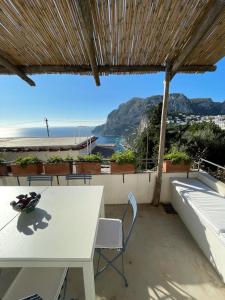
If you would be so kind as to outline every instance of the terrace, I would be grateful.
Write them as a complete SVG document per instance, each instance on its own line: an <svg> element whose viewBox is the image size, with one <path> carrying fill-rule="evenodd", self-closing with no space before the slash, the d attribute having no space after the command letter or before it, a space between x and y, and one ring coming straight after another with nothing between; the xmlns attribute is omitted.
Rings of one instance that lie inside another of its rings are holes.
<svg viewBox="0 0 225 300"><path fill-rule="evenodd" d="M121 217L123 212L127 197L127 193L132 189L138 200L138 216L134 232L131 238L125 258L125 268L130 287L125 288L120 277L116 275L115 271L110 269L96 279L96 299L100 300L123 299L150 299L154 300L163 299L223 299L225 295L225 287L219 276L204 255L183 223L178 214L171 214L166 212L162 205L155 207L151 205L153 198L153 189L155 182L156 172L148 173L124 174L125 182L122 174L113 175L109 174L92 175L91 185L103 185L106 216L113 218ZM65 299L85 299L82 275L82 270L77 268L70 268L68 275L68 281ZM172 195L170 184L170 178L186 178L187 173L163 173L161 204L170 202ZM225 193L225 185L212 177L205 172L196 170L189 173L189 178L196 178L217 188L221 192ZM2 296L19 269L13 269L1 272L0 289L0 297ZM0 185L17 185L16 178L9 176L1 178ZM66 185L64 176L59 176L59 184ZM27 185L26 177L20 177L21 185ZM72 182L72 185L84 185L83 181ZM55 177L53 184L58 185ZM35 183L35 185L43 185L43 183ZM96 256L94 262L96 266Z"/></svg>
<svg viewBox="0 0 225 300"><path fill-rule="evenodd" d="M184 200L182 196L198 193L211 197L207 204L213 204L215 199L224 205L225 185L203 172L191 172L188 179L190 184L182 178L187 178L187 173L162 173L165 140L166 120L170 82L177 73L194 73L211 72L217 70L215 65L225 54L223 41L225 36L224 18L225 14L225 2L221 0L161 1L93 1L69 1L2 1L0 5L0 33L1 37L0 56L0 74L16 75L32 86L36 84L27 74L61 73L94 75L96 85L100 85L100 75L113 74L143 74L155 72L165 72L163 105L161 123L158 165L157 171L138 174L93 175L90 186L104 186L104 201L106 208L106 215L112 217L120 217L123 204L127 203L127 195L131 190L135 195L139 205L138 217L134 233L131 238L125 261L125 266L130 288L125 288L120 279L115 276L113 270L107 270L104 275L96 279L96 291L97 299L216 299L225 299L224 276L224 245L223 238L224 228L219 228L218 234L212 233L205 224L199 224L200 218L196 218L197 213L186 202L192 199ZM66 298L83 298L82 286L79 282L80 275L70 268L68 287ZM166 214L160 203L176 203L181 218L175 214ZM4 176L0 178L0 185L13 187L18 184L16 177ZM1 292L3 295L12 278L9 270L4 280L4 270L1 275ZM66 184L65 177L60 177L58 183L54 176L53 186ZM26 178L22 176L19 183L24 187L28 185ZM192 178L198 179L199 188L193 184ZM86 289L94 284L90 278ZM93 293L89 294L86 299L94 299ZM76 181L75 185L83 185L83 181ZM192 234L187 231L182 221L186 224ZM198 247L197 242L205 253L205 257ZM170 180L178 177L178 183ZM187 217L185 213L193 214ZM202 189L201 181L205 184ZM4 245L0 250L4 252Z"/></svg>
<svg viewBox="0 0 225 300"><path fill-rule="evenodd" d="M225 296L225 287L218 275L206 258L184 225L179 215L166 213L162 205L155 207L150 204L152 202L151 191L156 174L152 171L150 183L148 174L126 174L124 184L122 180L122 175L93 175L91 185L104 185L104 197L106 205L106 217L118 218L122 216L127 193L132 188L140 204L138 206L138 216L135 229L131 239L127 253L125 257L125 268L129 283L129 287L125 288L120 277L116 275L114 270L109 269L96 280L96 299L102 300L121 299L156 299L223 299ZM76 299L85 299L84 294L82 275L82 270L70 268L68 275L68 282L65 300ZM171 174L165 173L163 179L163 190L161 202L169 202L172 196L170 190L169 177L186 177L186 174L179 173ZM18 268L1 272L0 289L0 297L3 295L13 278L17 273ZM195 171L190 173L190 177L198 177L202 180L215 183L214 179L203 171L199 172ZM17 183L14 178L7 177L4 183L12 185ZM225 190L224 184L216 181L220 188ZM74 183L78 185L83 185L82 181ZM60 176L60 183L65 184L62 179ZM119 190L115 193L115 187ZM27 184L24 179L23 184ZM54 184L58 184L55 179ZM114 193L112 197L112 190Z"/></svg>

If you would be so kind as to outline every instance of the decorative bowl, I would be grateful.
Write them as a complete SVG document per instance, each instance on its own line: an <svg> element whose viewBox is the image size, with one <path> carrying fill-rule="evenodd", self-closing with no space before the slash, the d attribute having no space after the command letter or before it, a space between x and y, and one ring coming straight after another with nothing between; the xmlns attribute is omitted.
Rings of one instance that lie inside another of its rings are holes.
<svg viewBox="0 0 225 300"><path fill-rule="evenodd" d="M41 195L34 192L30 192L28 197L28 194L23 195L23 194L17 196L18 201L13 201L9 204L13 207L13 209L19 212L23 212L28 213L34 210L39 201L41 197Z"/></svg>

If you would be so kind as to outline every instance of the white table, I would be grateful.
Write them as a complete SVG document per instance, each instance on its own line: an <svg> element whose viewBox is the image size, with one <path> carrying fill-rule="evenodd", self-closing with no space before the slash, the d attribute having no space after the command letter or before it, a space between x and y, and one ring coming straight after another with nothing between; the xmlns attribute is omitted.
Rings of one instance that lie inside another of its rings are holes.
<svg viewBox="0 0 225 300"><path fill-rule="evenodd" d="M93 261L94 250L99 216L104 216L103 186L59 186L43 187L37 186L27 187L23 186L17 187L8 186L4 187L0 187L0 267L79 267L83 268L85 295L87 300L95 300L95 291ZM41 198L36 210L28 214L15 212L9 204L19 194L25 194L31 191L41 193Z"/></svg>

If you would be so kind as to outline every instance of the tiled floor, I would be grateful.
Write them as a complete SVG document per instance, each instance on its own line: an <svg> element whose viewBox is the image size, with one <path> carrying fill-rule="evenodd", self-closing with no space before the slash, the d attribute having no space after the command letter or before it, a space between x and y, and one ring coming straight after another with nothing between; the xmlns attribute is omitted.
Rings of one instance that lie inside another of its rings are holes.
<svg viewBox="0 0 225 300"><path fill-rule="evenodd" d="M225 286L221 281L183 224L178 215L170 215L165 213L162 207L156 208L147 205L139 206L138 216L135 228L128 247L125 259L125 267L129 285L128 289L125 287L122 280L112 269L108 269L96 279L96 294L98 300L161 300L176 299L221 300L225 299ZM69 280L66 300L73 298L79 300L83 299L82 279L82 272L71 269L69 273ZM106 207L106 213L108 217L121 217L124 206L115 206L111 205Z"/></svg>
<svg viewBox="0 0 225 300"><path fill-rule="evenodd" d="M183 224L178 215L170 215L165 213L162 207L156 208L149 205L139 206L137 222L130 240L125 258L125 268L129 284L128 288L125 287L123 282L114 270L109 269L96 279L96 300L163 300L176 299L221 300L225 299L225 285L221 282L219 278L200 250ZM66 296L66 300L77 299L81 300L84 299L82 276L81 270L77 269L70 269L68 276L68 283ZM115 205L106 206L106 215L112 217L122 217L124 206ZM3 282L0 282L0 288L3 292Z"/></svg>

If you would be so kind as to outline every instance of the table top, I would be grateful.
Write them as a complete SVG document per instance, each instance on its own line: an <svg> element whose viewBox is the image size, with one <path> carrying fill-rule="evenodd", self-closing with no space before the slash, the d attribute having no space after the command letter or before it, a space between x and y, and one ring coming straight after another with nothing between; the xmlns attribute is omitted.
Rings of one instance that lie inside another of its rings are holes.
<svg viewBox="0 0 225 300"><path fill-rule="evenodd" d="M47 186L17 187L8 186L4 187L0 187L0 266L6 261L17 261L17 267L20 261L23 267L23 261L88 261L92 260L99 216L103 194L103 186L57 186L45 187ZM41 198L35 210L30 213L19 213L13 210L9 203L19 194L25 194L32 191L41 194Z"/></svg>

